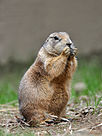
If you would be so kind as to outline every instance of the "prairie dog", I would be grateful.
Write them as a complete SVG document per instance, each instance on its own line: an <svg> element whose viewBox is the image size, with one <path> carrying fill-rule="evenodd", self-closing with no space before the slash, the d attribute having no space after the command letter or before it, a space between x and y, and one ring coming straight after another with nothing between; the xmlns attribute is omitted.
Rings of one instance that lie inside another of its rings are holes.
<svg viewBox="0 0 102 136"><path fill-rule="evenodd" d="M34 125L39 124L43 121L47 119L46 114L50 114L55 115L59 117L61 117L65 116L66 106L68 102L70 95L70 91L71 81L73 73L75 70L77 65L77 61L75 57L77 50L74 46L74 45L69 36L66 32L56 32L49 35L49 36L39 51L35 61L25 74L21 80L18 92L19 104L19 109L21 114L25 119L31 126L36 126Z"/></svg>

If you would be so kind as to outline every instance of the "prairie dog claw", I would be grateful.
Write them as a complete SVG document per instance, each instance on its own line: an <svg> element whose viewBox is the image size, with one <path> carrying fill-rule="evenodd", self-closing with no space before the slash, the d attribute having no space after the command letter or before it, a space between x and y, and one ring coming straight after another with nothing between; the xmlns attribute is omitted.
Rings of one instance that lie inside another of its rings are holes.
<svg viewBox="0 0 102 136"><path fill-rule="evenodd" d="M75 56L76 55L78 51L77 48L74 48L72 54L72 56Z"/></svg>
<svg viewBox="0 0 102 136"><path fill-rule="evenodd" d="M68 57L70 54L70 48L69 47L65 47L62 53L62 55L64 55Z"/></svg>

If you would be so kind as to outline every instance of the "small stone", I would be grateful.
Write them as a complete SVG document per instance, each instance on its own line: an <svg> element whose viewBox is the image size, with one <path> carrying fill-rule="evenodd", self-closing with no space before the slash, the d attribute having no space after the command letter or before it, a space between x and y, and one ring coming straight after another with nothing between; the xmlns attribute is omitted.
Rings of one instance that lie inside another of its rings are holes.
<svg viewBox="0 0 102 136"><path fill-rule="evenodd" d="M76 92L80 92L86 89L87 89L86 84L83 82L79 82L74 85L74 89Z"/></svg>
<svg viewBox="0 0 102 136"><path fill-rule="evenodd" d="M42 136L47 135L47 132L45 131L39 131L41 132L37 132L36 131L35 136Z"/></svg>
<svg viewBox="0 0 102 136"><path fill-rule="evenodd" d="M95 109L90 109L91 114L94 110Z"/></svg>
<svg viewBox="0 0 102 136"><path fill-rule="evenodd" d="M96 98L100 98L100 95L96 94Z"/></svg>
<svg viewBox="0 0 102 136"><path fill-rule="evenodd" d="M86 110L83 112L88 113L89 112L88 109L84 109Z"/></svg>
<svg viewBox="0 0 102 136"><path fill-rule="evenodd" d="M84 101L88 101L89 99L89 97L87 96L80 96L80 98L79 99Z"/></svg>
<svg viewBox="0 0 102 136"><path fill-rule="evenodd" d="M100 101L101 106L102 105L102 101Z"/></svg>

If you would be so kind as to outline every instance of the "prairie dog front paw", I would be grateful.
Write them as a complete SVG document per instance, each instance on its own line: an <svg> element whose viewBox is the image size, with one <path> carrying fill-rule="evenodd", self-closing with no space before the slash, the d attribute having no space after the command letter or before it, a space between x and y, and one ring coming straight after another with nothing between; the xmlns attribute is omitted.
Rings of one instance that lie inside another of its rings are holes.
<svg viewBox="0 0 102 136"><path fill-rule="evenodd" d="M63 55L68 57L70 54L70 48L66 46L63 51L62 54Z"/></svg>
<svg viewBox="0 0 102 136"><path fill-rule="evenodd" d="M73 48L75 49L70 49L70 55L72 56L76 56L78 50L76 49L78 48Z"/></svg>

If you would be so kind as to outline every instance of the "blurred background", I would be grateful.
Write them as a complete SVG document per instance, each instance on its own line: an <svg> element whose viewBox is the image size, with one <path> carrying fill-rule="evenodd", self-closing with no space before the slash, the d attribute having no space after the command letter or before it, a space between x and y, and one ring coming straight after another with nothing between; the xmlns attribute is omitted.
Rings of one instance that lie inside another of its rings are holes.
<svg viewBox="0 0 102 136"><path fill-rule="evenodd" d="M13 100L17 100L17 91L19 84L21 78L30 65L32 64L41 46L50 33L57 31L63 31L68 32L71 38L75 44L79 51L78 56L79 65L76 73L73 79L72 94L73 97L76 96L75 89L75 84L80 83L83 88L80 90L84 90L82 94L85 95L93 94L96 95L96 92L101 92L102 90L102 31L102 0L76 0L78 1L72 0L0 0L0 103L6 103Z"/></svg>

